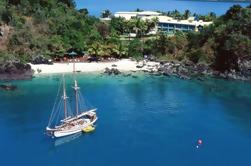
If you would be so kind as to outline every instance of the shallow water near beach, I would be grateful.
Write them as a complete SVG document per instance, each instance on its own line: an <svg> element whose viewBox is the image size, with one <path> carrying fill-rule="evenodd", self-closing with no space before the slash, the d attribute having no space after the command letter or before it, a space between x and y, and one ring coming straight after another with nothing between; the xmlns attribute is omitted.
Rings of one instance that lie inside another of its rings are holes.
<svg viewBox="0 0 251 166"><path fill-rule="evenodd" d="M61 75L43 75L27 81L16 81L11 83L18 86L17 91L0 91L0 153L1 165L15 165L42 166L46 165L77 166L101 166L105 165L114 166L142 165L147 166L153 166L174 165L179 166L188 165L199 166L226 165L230 166L243 165L251 165L251 83L210 79L204 81L192 80L183 80L175 78L147 75L139 73L134 73L135 77L113 76L107 76L96 73L84 74L78 73L77 77L83 94L90 103L98 108L98 114L99 118L95 132L90 134L79 134L59 139L48 138L44 133L58 89L58 85ZM67 93L71 96L72 76L66 74ZM202 139L203 143L197 150L196 146L198 139Z"/></svg>

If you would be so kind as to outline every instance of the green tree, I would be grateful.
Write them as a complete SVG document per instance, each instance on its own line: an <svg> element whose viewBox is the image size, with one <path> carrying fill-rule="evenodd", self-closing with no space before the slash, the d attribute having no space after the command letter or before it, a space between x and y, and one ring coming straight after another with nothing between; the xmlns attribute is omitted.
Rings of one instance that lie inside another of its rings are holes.
<svg viewBox="0 0 251 166"><path fill-rule="evenodd" d="M100 42L96 41L94 42L90 45L89 45L88 49L88 53L93 56L100 57L102 55L103 51L102 44Z"/></svg>
<svg viewBox="0 0 251 166"><path fill-rule="evenodd" d="M170 16L175 18L176 19L180 20L182 18L182 14L177 10L176 9L170 13Z"/></svg>
<svg viewBox="0 0 251 166"><path fill-rule="evenodd" d="M98 22L96 26L98 31L104 40L105 37L106 39L107 37L110 33L110 28L107 24L103 22L99 22L99 24Z"/></svg>
<svg viewBox="0 0 251 166"><path fill-rule="evenodd" d="M233 5L226 13L223 17L225 20L232 19L238 19L239 17L239 13L241 12L242 8L240 5Z"/></svg>
<svg viewBox="0 0 251 166"><path fill-rule="evenodd" d="M215 69L222 72L233 69L239 70L239 64L246 59L250 58L251 53L250 52L251 45L250 41L251 31L251 12L250 8L243 8L238 5L235 5L229 9L226 14L214 20L214 24L207 27L199 33L191 34L188 35L188 53L190 56L190 58L195 58L194 62L195 61L199 61L202 59L206 60L207 63L212 63L214 68ZM193 55L196 57L191 57Z"/></svg>
<svg viewBox="0 0 251 166"><path fill-rule="evenodd" d="M9 24L11 22L13 15L11 11L9 10L5 10L1 12L1 20L7 24Z"/></svg>
<svg viewBox="0 0 251 166"><path fill-rule="evenodd" d="M101 14L101 18L110 18L112 15L111 11L107 9L108 10L104 10Z"/></svg>
<svg viewBox="0 0 251 166"><path fill-rule="evenodd" d="M88 15L89 13L88 9L84 8L82 9L80 9L79 12L80 13L84 16Z"/></svg>
<svg viewBox="0 0 251 166"><path fill-rule="evenodd" d="M137 39L132 40L129 44L128 49L128 53L129 57L132 57L138 60L143 58L143 46L141 41Z"/></svg>
<svg viewBox="0 0 251 166"><path fill-rule="evenodd" d="M168 38L164 33L160 33L157 38L156 41L155 47L158 52L155 53L159 54L163 56L164 55L166 55L168 48L167 50Z"/></svg>
<svg viewBox="0 0 251 166"><path fill-rule="evenodd" d="M217 70L222 71L228 70L232 69L239 70L239 62L243 60L243 59L247 59L251 58L251 42L250 38L241 34L229 34L226 39L223 46L217 48L218 53L216 57L216 59L215 66Z"/></svg>
<svg viewBox="0 0 251 166"><path fill-rule="evenodd" d="M190 17L191 13L189 10L185 10L184 15L184 19L188 19Z"/></svg>
<svg viewBox="0 0 251 166"><path fill-rule="evenodd" d="M117 17L113 17L111 20L110 25L112 30L114 30L120 35L124 34L128 29L127 26L125 19L121 17L115 18Z"/></svg>
<svg viewBox="0 0 251 166"><path fill-rule="evenodd" d="M59 2L66 4L68 7L75 8L76 5L74 0L56 0Z"/></svg>
<svg viewBox="0 0 251 166"><path fill-rule="evenodd" d="M7 0L7 3L10 5L19 5L21 2L21 0Z"/></svg>

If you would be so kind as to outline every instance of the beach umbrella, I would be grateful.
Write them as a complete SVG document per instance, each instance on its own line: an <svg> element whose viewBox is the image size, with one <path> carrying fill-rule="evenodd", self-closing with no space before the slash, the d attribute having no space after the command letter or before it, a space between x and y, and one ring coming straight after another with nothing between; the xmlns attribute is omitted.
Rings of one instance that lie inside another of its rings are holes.
<svg viewBox="0 0 251 166"><path fill-rule="evenodd" d="M77 53L73 51L69 53L66 53L71 56L76 56L77 54Z"/></svg>

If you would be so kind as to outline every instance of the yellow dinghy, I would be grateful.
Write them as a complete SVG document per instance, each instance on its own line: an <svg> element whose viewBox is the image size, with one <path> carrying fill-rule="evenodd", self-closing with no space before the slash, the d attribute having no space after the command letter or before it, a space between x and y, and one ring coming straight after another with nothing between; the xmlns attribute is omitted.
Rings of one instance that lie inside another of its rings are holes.
<svg viewBox="0 0 251 166"><path fill-rule="evenodd" d="M91 126L88 126L82 129L83 132L87 133L91 132L95 130L95 127L93 125L89 125Z"/></svg>

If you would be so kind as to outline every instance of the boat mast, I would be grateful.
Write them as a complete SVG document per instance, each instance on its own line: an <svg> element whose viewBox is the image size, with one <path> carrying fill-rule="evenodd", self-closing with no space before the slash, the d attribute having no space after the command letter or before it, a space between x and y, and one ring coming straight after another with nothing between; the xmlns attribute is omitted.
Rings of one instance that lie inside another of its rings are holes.
<svg viewBox="0 0 251 166"><path fill-rule="evenodd" d="M81 88L78 87L76 79L74 81L74 87L73 87L75 91L75 97L76 103L75 101L76 107L75 105L76 109L76 117L79 113L78 102L79 98L78 100L78 90Z"/></svg>
<svg viewBox="0 0 251 166"><path fill-rule="evenodd" d="M67 106L66 102L67 98L65 84L65 79L63 75L63 94L64 106L64 110L65 118L67 118Z"/></svg>

